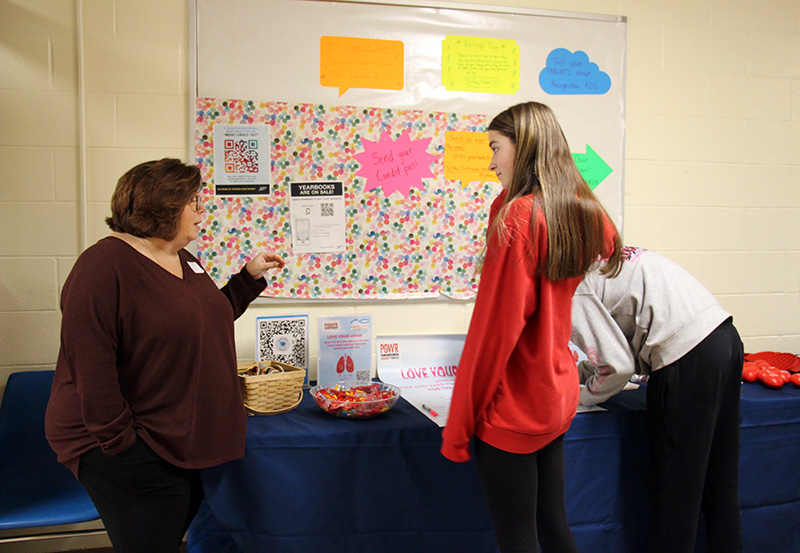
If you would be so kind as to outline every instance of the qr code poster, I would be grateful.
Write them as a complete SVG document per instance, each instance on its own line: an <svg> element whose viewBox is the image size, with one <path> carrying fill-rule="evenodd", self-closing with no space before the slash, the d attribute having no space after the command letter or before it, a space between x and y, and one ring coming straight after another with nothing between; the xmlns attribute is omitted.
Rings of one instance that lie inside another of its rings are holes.
<svg viewBox="0 0 800 553"><path fill-rule="evenodd" d="M271 190L270 181L271 170L270 149L270 136L269 127L262 125L244 125L220 124L214 126L214 184L215 194L219 196L260 196L269 195Z"/></svg>
<svg viewBox="0 0 800 553"><path fill-rule="evenodd" d="M304 383L308 385L308 344L309 336L308 315L299 315L297 316L277 316L257 317L256 361L263 361L272 360L289 364L304 369L306 374Z"/></svg>
<svg viewBox="0 0 800 553"><path fill-rule="evenodd" d="M291 182L291 193L292 249L294 254L341 252L346 251L346 231L345 206L342 182L322 181L324 182Z"/></svg>

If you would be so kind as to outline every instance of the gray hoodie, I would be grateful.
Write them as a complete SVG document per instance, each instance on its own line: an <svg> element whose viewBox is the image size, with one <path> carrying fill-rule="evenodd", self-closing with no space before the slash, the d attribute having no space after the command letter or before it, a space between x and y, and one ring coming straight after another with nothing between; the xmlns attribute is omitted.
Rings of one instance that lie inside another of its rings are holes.
<svg viewBox="0 0 800 553"><path fill-rule="evenodd" d="M578 363L582 381L586 386L581 390L580 403L589 406L603 402L620 391L634 373L646 375L678 360L697 345L730 316L704 286L678 265L657 253L638 248L625 247L623 251L623 264L620 274L614 278L607 278L595 270L586 275L574 294L572 308L572 341L587 354L589 360Z"/></svg>

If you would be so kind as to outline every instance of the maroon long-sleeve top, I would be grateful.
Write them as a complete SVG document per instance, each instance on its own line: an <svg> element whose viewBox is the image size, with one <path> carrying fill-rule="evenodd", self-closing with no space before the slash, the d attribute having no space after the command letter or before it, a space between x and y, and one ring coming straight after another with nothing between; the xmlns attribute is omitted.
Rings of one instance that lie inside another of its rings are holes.
<svg viewBox="0 0 800 553"><path fill-rule="evenodd" d="M182 280L116 237L106 237L86 250L78 259L64 285L61 298L62 322L60 348L46 420L46 435L59 460L77 475L80 455L98 446L108 455L117 455L132 446L138 434L160 457L182 468L205 468L243 456L246 419L237 380L233 322L266 286L265 279L254 280L245 270L234 276L221 291L201 268L197 259L184 249L179 252L183 268Z"/></svg>

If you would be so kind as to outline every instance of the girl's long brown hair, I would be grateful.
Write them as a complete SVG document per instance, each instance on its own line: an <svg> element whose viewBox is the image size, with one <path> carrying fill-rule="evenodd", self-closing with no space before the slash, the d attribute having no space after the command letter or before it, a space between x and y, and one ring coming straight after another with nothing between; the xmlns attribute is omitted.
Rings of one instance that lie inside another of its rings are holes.
<svg viewBox="0 0 800 553"><path fill-rule="evenodd" d="M533 194L533 210L538 204L542 208L547 225L548 241L546 265L539 268L540 274L553 281L582 276L600 259L607 258L601 272L605 274L617 275L621 265L620 253L622 246L619 235L615 228L614 252L608 258L604 230L606 224L613 224L602 206L581 175L571 155L567 141L553 111L546 105L536 102L528 102L515 105L498 114L491 122L488 129L499 132L509 138L516 146L513 175L505 200L489 231L489 235L495 232L506 233L505 216L511 201L527 195ZM535 217L531 217L532 243L535 243Z"/></svg>

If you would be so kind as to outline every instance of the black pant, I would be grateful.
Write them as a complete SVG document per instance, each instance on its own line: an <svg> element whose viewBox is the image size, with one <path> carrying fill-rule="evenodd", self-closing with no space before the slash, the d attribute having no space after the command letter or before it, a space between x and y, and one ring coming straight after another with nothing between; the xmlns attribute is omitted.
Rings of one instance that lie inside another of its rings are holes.
<svg viewBox="0 0 800 553"><path fill-rule="evenodd" d="M674 363L652 373L647 384L647 416L653 520L651 552L656 553L693 553L701 509L706 521L709 553L741 553L742 543L738 491L739 442L741 373L743 361L743 346L737 331L729 319L686 355Z"/></svg>
<svg viewBox="0 0 800 553"><path fill-rule="evenodd" d="M503 451L475 438L475 456L482 488L494 524L497 543L501 553L536 553L540 542L543 551L554 553L577 553L577 547L568 524L564 500L564 455L562 435L542 449L530 454L516 454Z"/></svg>
<svg viewBox="0 0 800 553"><path fill-rule="evenodd" d="M79 467L79 480L86 489L100 515L116 553L177 553L183 537L198 510L203 497L203 491L197 471L179 468L163 460L150 449L140 438L133 446L119 455L113 456L106 455L98 448L82 455Z"/></svg>

